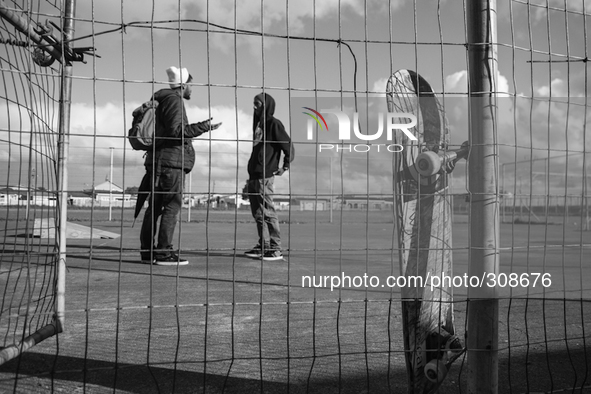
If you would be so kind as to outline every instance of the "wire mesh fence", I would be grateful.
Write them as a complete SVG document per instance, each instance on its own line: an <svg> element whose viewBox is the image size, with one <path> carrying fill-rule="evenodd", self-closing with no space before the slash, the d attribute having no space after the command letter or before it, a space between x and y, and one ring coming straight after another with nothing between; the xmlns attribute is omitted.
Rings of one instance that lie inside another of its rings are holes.
<svg viewBox="0 0 591 394"><path fill-rule="evenodd" d="M449 140L443 149L456 150L469 138L471 71L467 52L483 43L468 43L467 2L371 1L228 1L76 2L73 41L52 43L70 56L68 62L53 61L42 49L65 28L64 2L2 0L0 67L3 82L0 130L2 248L0 270L2 301L0 324L4 348L16 344L54 320L61 229L67 239L67 272L64 331L0 367L0 385L4 391L41 392L77 389L92 392L399 392L408 390L402 317L400 256L395 163L401 150L388 132L387 79L399 69L415 70L430 84L446 115ZM588 54L587 30L591 11L589 1L517 0L496 3L497 43L496 117L494 130L499 227L498 247L500 270L493 276L499 293L498 392L585 392L591 385L589 361L590 237L589 225ZM187 266L145 264L140 238L145 212L157 191L136 209L146 168L145 153L132 150L127 137L133 110L172 83L166 70L172 66L189 70L191 94L183 109L190 124L207 120L223 125L192 140L194 168L179 178L184 190L172 244ZM296 150L286 173L274 177L274 205L277 213L283 259L272 262L243 256L259 239L250 204L248 163L256 140L253 101L262 91L274 97L275 117L283 123ZM468 328L471 226L474 221L469 159L458 161L444 195L449 199L453 236L453 309L457 335L464 339ZM66 201L61 197L58 177L60 118L65 67L72 68ZM439 392L466 392L469 358L463 355L453 365ZM36 42L32 32L10 22L9 13L23 21L44 41ZM351 114L349 135L343 132L337 112ZM67 227L59 228L62 204L67 204Z"/></svg>

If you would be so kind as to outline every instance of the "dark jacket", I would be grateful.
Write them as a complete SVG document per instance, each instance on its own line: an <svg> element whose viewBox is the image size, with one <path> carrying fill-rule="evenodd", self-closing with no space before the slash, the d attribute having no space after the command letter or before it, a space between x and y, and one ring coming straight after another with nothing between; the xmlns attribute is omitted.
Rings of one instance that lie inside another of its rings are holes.
<svg viewBox="0 0 591 394"><path fill-rule="evenodd" d="M194 165L195 159L195 153L191 139L199 136L209 130L201 123L189 124L183 100L180 89L163 89L156 92L153 97L159 104L156 111L155 147L155 151L148 151L144 165L149 172L152 168L165 167L182 169L187 173L191 171Z"/></svg>
<svg viewBox="0 0 591 394"><path fill-rule="evenodd" d="M273 117L275 110L275 101L272 96L266 93L262 93L256 96L264 104L264 109L261 116L257 118L256 110L253 119L253 149L248 164L248 172L250 179L256 179L269 178L278 170L281 153L282 151L284 155L282 167L288 169L290 162L290 155L291 141L281 121ZM263 132L259 144L256 140L256 130L259 123Z"/></svg>

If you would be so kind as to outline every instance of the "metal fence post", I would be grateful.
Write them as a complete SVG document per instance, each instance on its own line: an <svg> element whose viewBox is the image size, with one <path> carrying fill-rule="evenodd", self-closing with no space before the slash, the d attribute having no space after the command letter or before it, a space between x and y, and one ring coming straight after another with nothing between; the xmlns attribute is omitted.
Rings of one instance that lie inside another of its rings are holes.
<svg viewBox="0 0 591 394"><path fill-rule="evenodd" d="M68 196L68 170L67 166L69 145L71 97L73 67L71 62L67 61L64 56L62 63L63 71L62 71L59 126L58 153L58 187L57 198L59 205L59 221L58 225L59 233L59 257L57 271L56 320L58 332L62 331L64 325L65 309L66 263L66 235ZM62 45L66 45L73 37L74 30L75 0L67 0L65 4L63 26L63 30Z"/></svg>
<svg viewBox="0 0 591 394"><path fill-rule="evenodd" d="M497 109L496 95L497 81L496 12L496 0L471 0L467 3L467 11L469 78L470 135L471 151L468 161L469 171L469 190L471 199L470 220L470 240L469 275L481 278L499 273L499 212L498 175L498 155L496 143ZM470 287L469 291L467 340L468 374L468 393L498 393L498 309L497 288L485 286L480 288Z"/></svg>

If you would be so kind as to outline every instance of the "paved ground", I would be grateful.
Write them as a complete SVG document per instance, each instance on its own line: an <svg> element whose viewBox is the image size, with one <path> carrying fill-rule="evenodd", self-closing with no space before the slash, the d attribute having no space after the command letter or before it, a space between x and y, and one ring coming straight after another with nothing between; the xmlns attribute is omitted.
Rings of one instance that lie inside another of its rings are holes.
<svg viewBox="0 0 591 394"><path fill-rule="evenodd" d="M287 251L285 261L268 263L241 257L241 253L255 243L254 226L247 212L192 212L191 222L181 222L180 237L183 253L192 262L187 267L163 267L140 264L137 251L138 223L132 228L131 213L125 210L123 220L104 221L104 211L97 212L92 224L97 228L122 234L118 239L69 240L68 249L66 332L43 342L0 368L0 392L42 393L47 392L126 392L130 393L209 392L346 392L355 393L406 392L406 381L398 289L381 286L389 275L398 275L398 259L392 243L394 231L390 213L336 212L330 224L327 213L282 213L282 235ZM591 300L590 232L581 232L569 222L562 224L559 217L558 224L544 225L502 224L502 273L547 273L553 282L549 287L506 287L501 293L499 316L499 392L546 392L584 386L591 390L591 308ZM302 287L302 277L343 276L353 277L368 274L381 280L378 286L336 290ZM454 228L455 274L460 276L468 271L468 217L456 215ZM440 393L455 393L464 387L468 369L462 357L454 365ZM458 334L466 332L466 288L457 288L454 308ZM89 226L88 212L71 210L70 221Z"/></svg>

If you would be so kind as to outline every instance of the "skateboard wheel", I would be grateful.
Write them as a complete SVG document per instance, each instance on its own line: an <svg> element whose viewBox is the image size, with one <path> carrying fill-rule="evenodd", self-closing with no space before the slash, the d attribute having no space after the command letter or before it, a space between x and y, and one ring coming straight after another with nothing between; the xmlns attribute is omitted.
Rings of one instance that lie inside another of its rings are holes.
<svg viewBox="0 0 591 394"><path fill-rule="evenodd" d="M419 174L426 177L435 175L440 169L441 165L441 160L438 154L432 151L427 151L419 154L417 158L416 163L417 170Z"/></svg>
<svg viewBox="0 0 591 394"><path fill-rule="evenodd" d="M447 369L443 360L435 359L430 361L425 365L424 372L427 379L434 383L441 383L445 377L447 373Z"/></svg>

